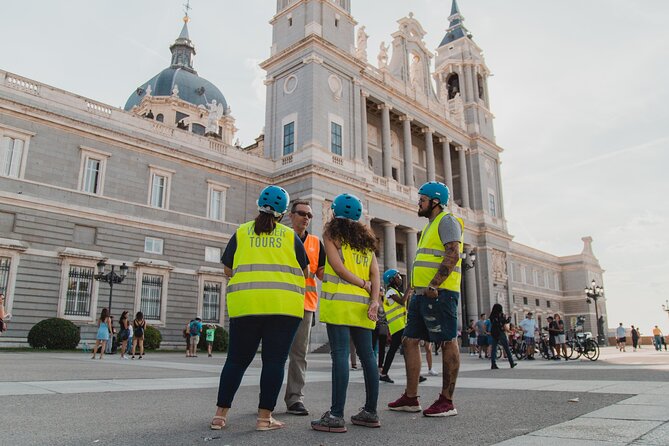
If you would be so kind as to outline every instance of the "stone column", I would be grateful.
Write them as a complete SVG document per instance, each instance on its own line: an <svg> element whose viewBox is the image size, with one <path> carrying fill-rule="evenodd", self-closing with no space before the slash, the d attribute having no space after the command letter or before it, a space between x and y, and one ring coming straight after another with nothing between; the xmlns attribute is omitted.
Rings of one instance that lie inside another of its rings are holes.
<svg viewBox="0 0 669 446"><path fill-rule="evenodd" d="M488 90L488 77L486 76L484 77L483 78L483 83L486 108L490 109L489 95Z"/></svg>
<svg viewBox="0 0 669 446"><path fill-rule="evenodd" d="M383 104L378 106L382 112L382 151L383 167L382 174L384 178L392 178L392 151L391 144L390 121L390 106L386 104Z"/></svg>
<svg viewBox="0 0 669 446"><path fill-rule="evenodd" d="M471 102L475 101L474 85L473 72L473 67L470 65L464 67L465 75L466 79L467 101L465 102Z"/></svg>
<svg viewBox="0 0 669 446"><path fill-rule="evenodd" d="M427 181L435 181L435 162L433 140L433 130L429 127L422 130L425 135L426 164L427 172Z"/></svg>
<svg viewBox="0 0 669 446"><path fill-rule="evenodd" d="M416 256L417 248L417 233L418 231L412 228L405 229L406 236L407 256L406 260L407 268L407 284L411 283L412 266Z"/></svg>
<svg viewBox="0 0 669 446"><path fill-rule="evenodd" d="M443 162L444 176L446 184L453 195L453 184L452 169L450 151L450 145L449 141L447 137L443 137L438 140L442 145L442 152Z"/></svg>
<svg viewBox="0 0 669 446"><path fill-rule="evenodd" d="M397 269L396 250L396 242L395 229L397 225L391 222L383 222L384 232L384 261L385 269L381 273L388 269Z"/></svg>
<svg viewBox="0 0 669 446"><path fill-rule="evenodd" d="M481 312L478 306L477 289L475 268L472 268L463 273L466 287L466 296L465 296L467 308L467 319L466 324L471 318L475 321L478 320L478 314ZM471 251L471 246L465 245L465 253Z"/></svg>
<svg viewBox="0 0 669 446"><path fill-rule="evenodd" d="M459 146L455 149L458 151L459 158L460 178L460 183L462 202L462 207L470 208L469 194L466 161L466 150L468 149L463 146Z"/></svg>
<svg viewBox="0 0 669 446"><path fill-rule="evenodd" d="M404 184L411 187L414 187L413 171L412 146L411 123L413 118L407 115L399 117L403 124L403 140L404 162Z"/></svg>
<svg viewBox="0 0 669 446"><path fill-rule="evenodd" d="M367 104L367 98L369 94L361 90L360 110L361 114L361 146L360 155L362 162L365 167L369 167L368 160L368 139Z"/></svg>
<svg viewBox="0 0 669 446"><path fill-rule="evenodd" d="M312 194L298 198L304 199L309 201L312 209L313 217L308 228L308 232L321 238L324 224L323 218L323 207L325 198L319 195L313 194ZM290 226L290 222L288 220L287 224Z"/></svg>

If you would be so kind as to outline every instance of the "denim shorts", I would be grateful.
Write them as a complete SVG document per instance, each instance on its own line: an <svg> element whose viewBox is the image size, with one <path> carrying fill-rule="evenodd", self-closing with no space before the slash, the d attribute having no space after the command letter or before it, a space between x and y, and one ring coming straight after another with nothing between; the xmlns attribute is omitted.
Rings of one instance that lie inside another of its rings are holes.
<svg viewBox="0 0 669 446"><path fill-rule="evenodd" d="M404 337L415 339L421 339L426 341L435 342L451 341L457 338L458 305L459 293L447 290L439 290L437 298L429 298L423 295L416 294L411 298L408 308L408 317L407 324L404 330Z"/></svg>

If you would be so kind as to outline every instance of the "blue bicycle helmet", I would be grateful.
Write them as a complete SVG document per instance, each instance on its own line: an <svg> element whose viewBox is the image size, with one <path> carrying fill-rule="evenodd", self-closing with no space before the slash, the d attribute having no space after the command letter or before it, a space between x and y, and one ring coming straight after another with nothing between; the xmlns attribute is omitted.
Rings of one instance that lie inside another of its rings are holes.
<svg viewBox="0 0 669 446"><path fill-rule="evenodd" d="M332 203L331 208L333 211L336 218L347 218L357 222L362 215L363 207L361 200L354 195L346 193L337 196Z"/></svg>
<svg viewBox="0 0 669 446"><path fill-rule="evenodd" d="M288 192L284 189L275 185L271 185L264 188L261 192L257 202L258 208L259 211L273 214L276 218L281 216L286 212L290 200Z"/></svg>
<svg viewBox="0 0 669 446"><path fill-rule="evenodd" d="M435 181L431 181L422 185L418 191L418 195L424 195L432 199L440 200L439 201L442 206L446 206L448 202L450 196L450 192L447 186L440 182Z"/></svg>
<svg viewBox="0 0 669 446"><path fill-rule="evenodd" d="M386 288L390 283L393 278L400 274L400 272L396 269L390 269L386 271L385 271L383 275L384 286L385 284Z"/></svg>

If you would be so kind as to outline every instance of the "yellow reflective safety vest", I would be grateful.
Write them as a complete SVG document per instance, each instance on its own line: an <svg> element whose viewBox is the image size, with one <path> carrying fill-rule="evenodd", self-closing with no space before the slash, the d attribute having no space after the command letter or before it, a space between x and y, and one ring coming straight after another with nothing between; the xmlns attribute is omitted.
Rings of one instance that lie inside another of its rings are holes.
<svg viewBox="0 0 669 446"><path fill-rule="evenodd" d="M435 217L434 221L425 226L423 230L418 244L416 257L413 264L412 275L412 288L425 288L429 286L443 260L445 253L444 245L441 241L438 231L440 220L451 213L444 211ZM460 293L461 273L461 264L462 260L461 255L454 269L450 274L437 288L444 289ZM459 253L462 254L464 247L464 223L461 218L456 217L461 227L462 231L460 240Z"/></svg>
<svg viewBox="0 0 669 446"><path fill-rule="evenodd" d="M384 299L383 306L390 333L392 335L405 328L407 312L405 306L394 300L392 296L403 296L397 289L390 287ZM389 303L389 299L393 299L392 303ZM390 292L392 289L393 293Z"/></svg>
<svg viewBox="0 0 669 446"><path fill-rule="evenodd" d="M292 229L282 224L277 224L273 232L257 235L254 231L254 220L241 225L236 232L237 247L233 262L233 275L227 286L227 305L230 318L253 315L285 315L303 318L304 307L305 279L301 268L296 258L294 246L296 235Z"/></svg>
<svg viewBox="0 0 669 446"><path fill-rule="evenodd" d="M361 327L373 330L377 323L368 318L368 309L370 301L370 295L362 288L346 281L337 275L327 259L326 260L320 303L320 321L328 324ZM365 280L370 280L370 269L374 253L370 250L365 252L352 249L349 245L342 245L340 255L345 267L354 274Z"/></svg>

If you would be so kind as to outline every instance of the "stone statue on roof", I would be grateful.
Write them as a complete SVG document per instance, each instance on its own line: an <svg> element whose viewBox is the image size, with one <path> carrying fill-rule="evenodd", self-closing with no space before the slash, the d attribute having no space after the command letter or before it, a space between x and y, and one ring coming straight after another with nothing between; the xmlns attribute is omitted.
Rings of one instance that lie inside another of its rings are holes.
<svg viewBox="0 0 669 446"><path fill-rule="evenodd" d="M378 63L378 67L382 69L387 68L388 62L388 54L389 46L386 45L385 42L381 42L380 46L380 50L379 54L377 58Z"/></svg>
<svg viewBox="0 0 669 446"><path fill-rule="evenodd" d="M218 134L218 130L219 126L218 121L223 117L224 113L224 109L223 105L219 103L215 99L208 103L206 107L202 105L198 107L208 110L207 123L205 133L211 133Z"/></svg>
<svg viewBox="0 0 669 446"><path fill-rule="evenodd" d="M367 61L367 42L368 36L365 31L365 26L363 25L358 29L357 33L356 57L362 60Z"/></svg>

